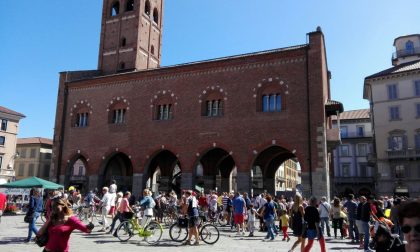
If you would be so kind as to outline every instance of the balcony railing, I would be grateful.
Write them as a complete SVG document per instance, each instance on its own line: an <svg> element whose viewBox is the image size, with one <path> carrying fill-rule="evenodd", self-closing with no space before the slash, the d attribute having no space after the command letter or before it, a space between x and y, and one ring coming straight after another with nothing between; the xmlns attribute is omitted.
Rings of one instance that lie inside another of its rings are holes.
<svg viewBox="0 0 420 252"><path fill-rule="evenodd" d="M397 51L393 53L392 58L394 60L401 57L406 57L420 54L420 47L415 47L411 50L407 50L405 49L401 50L397 50Z"/></svg>
<svg viewBox="0 0 420 252"><path fill-rule="evenodd" d="M415 158L420 159L420 149L411 149L407 148L409 149L399 150L389 150L385 151L387 152L388 159L406 159Z"/></svg>
<svg viewBox="0 0 420 252"><path fill-rule="evenodd" d="M340 135L341 135L341 139L354 138L368 138L372 137L372 133L370 132L366 132L363 134L359 134L356 132L349 132L345 133L341 132Z"/></svg>

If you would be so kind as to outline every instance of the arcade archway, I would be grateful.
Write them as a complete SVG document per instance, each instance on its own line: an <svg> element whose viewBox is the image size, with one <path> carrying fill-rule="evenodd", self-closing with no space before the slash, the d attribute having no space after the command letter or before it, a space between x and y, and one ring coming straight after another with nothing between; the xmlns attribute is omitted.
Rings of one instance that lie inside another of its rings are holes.
<svg viewBox="0 0 420 252"><path fill-rule="evenodd" d="M176 155L171 152L167 150L162 150L153 157L146 168L145 183L146 187L151 189L154 194L160 191L167 192L173 190L179 195L181 191L181 176L182 172L180 163Z"/></svg>
<svg viewBox="0 0 420 252"><path fill-rule="evenodd" d="M82 192L84 192L88 189L87 186L88 179L87 175L87 163L88 163L86 159L83 155L79 155L75 157L74 157L70 163L66 171L66 181L65 183L66 187L71 186L73 186Z"/></svg>
<svg viewBox="0 0 420 252"><path fill-rule="evenodd" d="M207 191L211 190L215 190L221 192L228 192L237 188L236 183L236 166L234 160L230 154L226 150L219 148L213 148L205 153L198 161L196 166L194 170L195 178L195 189Z"/></svg>
<svg viewBox="0 0 420 252"><path fill-rule="evenodd" d="M281 188L292 187L290 184L286 184L293 176L287 175L287 171L288 167L284 167L285 170L279 174L278 170L285 161L291 159L296 161L296 156L290 151L286 149L279 146L271 146L260 152L253 163L250 176L251 176L251 189L254 195L265 191L274 195L277 190L281 190ZM290 178L286 182L286 177Z"/></svg>
<svg viewBox="0 0 420 252"><path fill-rule="evenodd" d="M123 191L132 190L132 183L133 169L131 161L129 157L123 153L119 152L121 153L116 153L108 158L104 166L103 180L104 186L109 186L112 180L116 180L117 185L118 187L118 191Z"/></svg>

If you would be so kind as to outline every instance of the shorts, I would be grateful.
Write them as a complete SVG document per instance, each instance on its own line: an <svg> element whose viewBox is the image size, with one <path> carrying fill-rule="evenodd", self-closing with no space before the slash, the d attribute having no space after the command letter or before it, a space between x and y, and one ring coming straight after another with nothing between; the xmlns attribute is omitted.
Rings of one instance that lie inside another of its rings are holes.
<svg viewBox="0 0 420 252"><path fill-rule="evenodd" d="M199 226L199 216L190 216L188 222L188 226L191 228L195 226Z"/></svg>
<svg viewBox="0 0 420 252"><path fill-rule="evenodd" d="M242 224L244 221L244 216L243 214L235 213L234 216L234 223L237 224Z"/></svg>
<svg viewBox="0 0 420 252"><path fill-rule="evenodd" d="M358 230L359 234L364 234L363 222L360 220L356 220L356 226Z"/></svg>
<svg viewBox="0 0 420 252"><path fill-rule="evenodd" d="M314 240L317 236L317 231L314 229L308 229L306 232L306 238L311 239L309 240Z"/></svg>

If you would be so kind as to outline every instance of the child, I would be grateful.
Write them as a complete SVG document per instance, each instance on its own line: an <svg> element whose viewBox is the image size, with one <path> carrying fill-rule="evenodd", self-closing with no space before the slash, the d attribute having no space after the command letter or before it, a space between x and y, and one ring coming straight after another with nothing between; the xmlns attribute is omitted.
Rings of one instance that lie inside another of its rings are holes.
<svg viewBox="0 0 420 252"><path fill-rule="evenodd" d="M255 210L253 204L250 204L247 208L247 212L248 218L247 227L250 233L249 232L249 237L253 237L254 236L253 233L255 228L254 223L255 222L256 208Z"/></svg>
<svg viewBox="0 0 420 252"><path fill-rule="evenodd" d="M288 228L289 221L289 217L286 210L282 210L282 213L280 217L282 229L284 238L281 240L284 241L287 239L287 242L289 242L290 238L287 232Z"/></svg>

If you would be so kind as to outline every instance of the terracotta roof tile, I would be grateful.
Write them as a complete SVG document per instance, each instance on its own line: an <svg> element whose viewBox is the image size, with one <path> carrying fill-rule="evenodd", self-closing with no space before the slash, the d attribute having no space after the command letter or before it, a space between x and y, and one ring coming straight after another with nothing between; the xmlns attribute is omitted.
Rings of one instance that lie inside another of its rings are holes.
<svg viewBox="0 0 420 252"><path fill-rule="evenodd" d="M340 120L346 120L363 119L368 119L371 117L369 116L370 110L368 109L358 109L360 110L355 110L345 111L340 114ZM332 116L332 120L336 120L337 119L336 116Z"/></svg>
<svg viewBox="0 0 420 252"><path fill-rule="evenodd" d="M17 144L45 144L52 145L53 143L52 139L45 138L39 137L34 137L30 138L18 138L17 140Z"/></svg>

